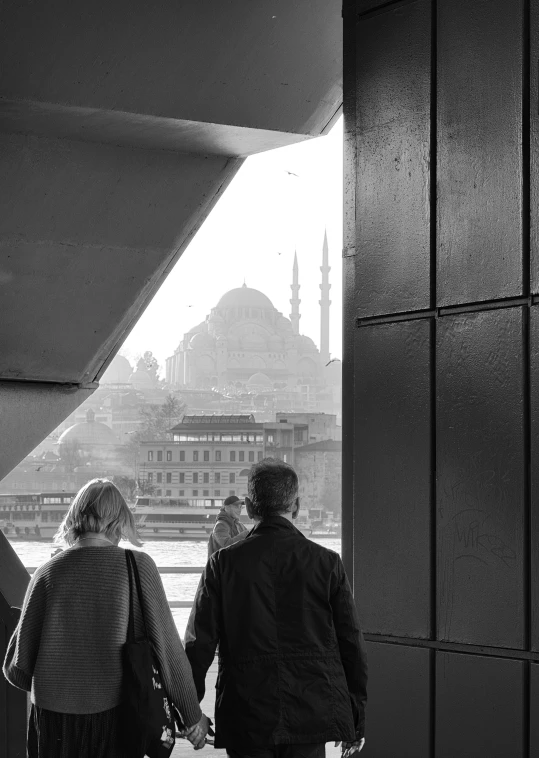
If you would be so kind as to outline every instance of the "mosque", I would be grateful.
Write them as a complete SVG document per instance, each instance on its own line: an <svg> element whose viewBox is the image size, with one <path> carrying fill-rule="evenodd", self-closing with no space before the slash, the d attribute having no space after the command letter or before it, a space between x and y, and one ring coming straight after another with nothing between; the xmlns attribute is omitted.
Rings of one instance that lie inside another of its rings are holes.
<svg viewBox="0 0 539 758"><path fill-rule="evenodd" d="M173 355L166 360L166 383L172 387L226 390L234 388L260 392L282 389L293 390L299 386L324 387L331 381L331 373L325 370L330 358L329 343L330 291L327 235L325 235L322 256L320 351L311 338L300 334L300 321L299 276L297 255L294 259L290 318L286 317L276 309L265 294L244 284L225 293L203 322L186 333Z"/></svg>

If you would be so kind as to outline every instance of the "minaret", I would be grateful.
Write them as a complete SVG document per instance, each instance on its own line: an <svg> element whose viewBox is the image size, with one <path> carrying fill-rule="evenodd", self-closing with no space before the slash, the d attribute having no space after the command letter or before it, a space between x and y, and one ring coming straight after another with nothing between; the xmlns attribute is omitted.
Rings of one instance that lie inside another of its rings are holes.
<svg viewBox="0 0 539 758"><path fill-rule="evenodd" d="M331 286L329 283L329 273L331 268L328 264L328 250L327 231L325 229L323 247L323 261L320 269L322 273L322 284L320 285L321 295L321 299L319 303L321 307L320 351L322 360L326 363L330 360L329 343L329 331L330 309L331 302L329 298L329 293Z"/></svg>
<svg viewBox="0 0 539 758"><path fill-rule="evenodd" d="M292 311L290 315L290 321L291 321L294 334L299 334L299 321L301 317L299 311L299 306L301 302L299 298L299 291L300 287L299 282L298 268L297 253L295 252L293 268L293 282L291 286L292 294L290 301L292 307Z"/></svg>

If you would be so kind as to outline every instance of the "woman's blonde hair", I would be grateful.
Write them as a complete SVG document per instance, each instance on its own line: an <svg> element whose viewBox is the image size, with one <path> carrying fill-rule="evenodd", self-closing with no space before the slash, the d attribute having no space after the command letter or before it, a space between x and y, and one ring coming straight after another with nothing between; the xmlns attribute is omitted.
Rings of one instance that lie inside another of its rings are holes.
<svg viewBox="0 0 539 758"><path fill-rule="evenodd" d="M86 483L79 491L75 497L54 538L54 542L58 544L63 542L72 546L78 538L87 533L95 533L102 534L112 540L123 538L140 548L142 544L138 538L133 515L121 493L114 483L106 479L93 479Z"/></svg>

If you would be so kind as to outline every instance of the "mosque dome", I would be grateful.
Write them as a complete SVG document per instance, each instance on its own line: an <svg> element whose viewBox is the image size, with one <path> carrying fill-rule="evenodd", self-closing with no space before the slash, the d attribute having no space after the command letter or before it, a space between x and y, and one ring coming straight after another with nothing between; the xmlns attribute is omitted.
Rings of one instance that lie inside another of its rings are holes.
<svg viewBox="0 0 539 758"><path fill-rule="evenodd" d="M126 384L128 383L133 370L128 360L123 355L116 355L104 373L100 381L100 384Z"/></svg>
<svg viewBox="0 0 539 758"><path fill-rule="evenodd" d="M247 386L251 388L266 388L270 389L273 388L273 384L269 377L261 372L257 372L250 377L247 382Z"/></svg>
<svg viewBox="0 0 539 758"><path fill-rule="evenodd" d="M189 343L191 347L199 349L210 349L214 348L214 340L209 334L205 333L196 333L191 339Z"/></svg>
<svg viewBox="0 0 539 758"><path fill-rule="evenodd" d="M154 386L154 382L151 377L146 371L142 371L138 368L137 371L131 374L129 381L136 389L141 389L141 390L153 388Z"/></svg>
<svg viewBox="0 0 539 758"><path fill-rule="evenodd" d="M224 294L218 302L217 307L221 309L243 307L249 307L263 309L275 309L268 297L258 290L248 287L244 284L242 287L233 289Z"/></svg>
<svg viewBox="0 0 539 758"><path fill-rule="evenodd" d="M305 335L301 335L298 339L298 347L304 351L311 352L317 352L317 348L313 340Z"/></svg>
<svg viewBox="0 0 539 758"><path fill-rule="evenodd" d="M86 421L75 424L63 432L58 441L60 451L64 443L76 441L80 447L91 446L99 447L106 446L115 446L121 444L111 428L103 423L95 421L95 413L90 408L86 415Z"/></svg>

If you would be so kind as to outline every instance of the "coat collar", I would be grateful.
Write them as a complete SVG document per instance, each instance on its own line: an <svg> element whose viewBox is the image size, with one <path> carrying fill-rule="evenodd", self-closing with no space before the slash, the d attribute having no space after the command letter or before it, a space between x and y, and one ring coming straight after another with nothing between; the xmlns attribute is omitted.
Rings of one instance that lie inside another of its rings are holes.
<svg viewBox="0 0 539 758"><path fill-rule="evenodd" d="M305 535L291 522L287 519L277 515L267 518L255 524L250 533L252 535L273 532L279 532L284 533L288 531L294 532L299 536L305 539Z"/></svg>

